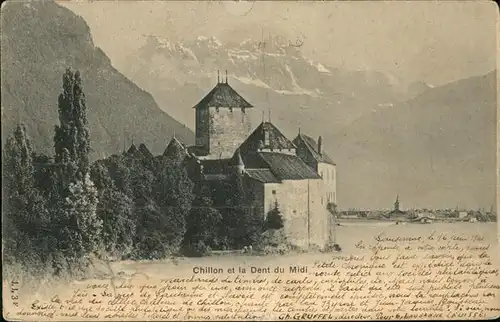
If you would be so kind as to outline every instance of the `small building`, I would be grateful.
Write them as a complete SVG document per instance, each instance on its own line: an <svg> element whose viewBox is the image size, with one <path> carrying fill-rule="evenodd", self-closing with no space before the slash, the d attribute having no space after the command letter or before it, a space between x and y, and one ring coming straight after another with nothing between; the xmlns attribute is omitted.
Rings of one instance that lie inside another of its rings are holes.
<svg viewBox="0 0 500 322"><path fill-rule="evenodd" d="M298 246L305 246L313 244L323 247L329 242L329 226L330 217L326 208L326 201L324 197L324 183L321 176L296 155L296 146L283 135L275 125L270 122L262 122L243 143L240 148L242 160L245 165L245 172L249 182L249 188L252 192L252 199L256 206L261 208L266 215L278 203L283 216L285 226L284 230L291 241Z"/></svg>
<svg viewBox="0 0 500 322"><path fill-rule="evenodd" d="M322 177L324 184L324 197L327 203L337 203L336 186L336 164L327 154L323 149L323 145L322 136L319 137L317 142L311 137L299 132L297 136L293 141L297 148L297 155L307 164L318 173Z"/></svg>

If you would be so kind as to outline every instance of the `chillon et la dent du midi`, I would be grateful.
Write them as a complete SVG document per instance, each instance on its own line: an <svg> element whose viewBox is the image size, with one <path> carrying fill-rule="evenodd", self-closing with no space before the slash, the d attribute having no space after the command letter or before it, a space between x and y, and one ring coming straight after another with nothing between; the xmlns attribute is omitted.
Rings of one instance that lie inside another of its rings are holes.
<svg viewBox="0 0 500 322"><path fill-rule="evenodd" d="M236 175L241 176L247 201L254 210L256 216L264 216L277 206L283 219L283 231L289 243L302 247L313 245L322 248L329 244L331 238L330 228L332 224L328 206L336 203L336 165L323 150L321 136L316 140L298 130L298 134L292 141L285 137L275 124L264 120L256 127L251 124L252 114L256 109L227 83L227 72L225 80L218 77L216 86L193 108L195 112L195 133L196 141L194 146L186 146L174 136L168 145L165 153L185 153L191 178L198 182L202 181L211 187L212 195L228 193L225 191L217 191L218 187L224 187L224 183Z"/></svg>

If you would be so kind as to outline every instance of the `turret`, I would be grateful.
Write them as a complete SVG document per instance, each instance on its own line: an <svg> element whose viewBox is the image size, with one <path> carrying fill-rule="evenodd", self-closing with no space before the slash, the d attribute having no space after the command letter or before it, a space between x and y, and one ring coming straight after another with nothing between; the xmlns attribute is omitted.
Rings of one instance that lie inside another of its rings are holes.
<svg viewBox="0 0 500 322"><path fill-rule="evenodd" d="M321 156L322 154L322 138L323 137L319 136L318 141L318 152Z"/></svg>
<svg viewBox="0 0 500 322"><path fill-rule="evenodd" d="M232 158L231 163L232 168L239 174L243 174L245 171L245 166L242 159L239 148L238 148Z"/></svg>

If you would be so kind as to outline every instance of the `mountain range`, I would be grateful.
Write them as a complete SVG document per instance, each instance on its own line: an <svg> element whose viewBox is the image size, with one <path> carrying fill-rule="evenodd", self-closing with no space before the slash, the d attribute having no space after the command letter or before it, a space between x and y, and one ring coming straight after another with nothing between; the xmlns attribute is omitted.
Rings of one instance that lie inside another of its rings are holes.
<svg viewBox="0 0 500 322"><path fill-rule="evenodd" d="M120 152L134 141L138 143L144 142L154 153L162 153L173 134L188 142L194 139L193 132L160 109L152 96L140 88L113 67L110 60L102 50L94 45L88 24L81 17L51 1L33 1L29 2L9 2L2 6L2 52L1 71L2 143L8 135L14 125L19 122L25 123L36 150L52 155L54 127L58 122L58 96L62 89L62 76L66 68L80 70L86 97L92 145L92 159L101 158L116 152Z"/></svg>
<svg viewBox="0 0 500 322"><path fill-rule="evenodd" d="M229 84L255 107L253 118L255 127L264 119L269 119L292 140L299 130L314 137L323 136L323 147L338 164L338 202L340 208L389 208L398 193L402 207L448 207L489 208L495 199L496 71L441 86L432 86L423 82L408 83L394 76L371 70L346 70L308 59L301 52L300 44L275 35L260 40L243 39L224 44L215 37L198 36L178 42L152 35L145 36L143 45L135 52L131 52L118 72L104 52L94 45L89 27L81 17L53 2L10 2L2 8L2 141L14 123L21 121L26 124L36 149L51 154L54 125L58 124L57 97L61 90L63 72L67 66L81 71L87 100L94 160L117 152L134 142L144 142L155 155L162 152L173 134L186 144L193 143L194 115L193 106L216 85L217 77L225 79L227 70Z"/></svg>
<svg viewBox="0 0 500 322"><path fill-rule="evenodd" d="M299 126L299 121L305 118L314 121L330 120L329 124L342 125L362 115L367 111L390 105L421 93L427 84L407 84L393 76L376 71L353 71L336 68L309 59L303 56L298 46L279 36L270 36L262 40L245 39L240 42L222 44L217 38L200 36L191 41L173 42L158 36L146 35L142 46L135 52L131 52L123 65L122 72L139 85L151 92L161 106L168 107L168 112L190 127L194 129L194 116L190 108L216 84L217 70L220 70L220 77L224 78L227 69L229 83L237 90L250 99L256 107L268 114L269 110L279 118L284 114L290 115L283 121L296 120L291 125L295 128ZM322 108L322 115L317 114L316 106Z"/></svg>
<svg viewBox="0 0 500 322"><path fill-rule="evenodd" d="M122 72L152 94L161 106L168 107L169 113L194 129L194 114L192 108L217 82L217 69L221 79L225 80L227 70L229 84L257 108L253 115L255 126L263 119L270 118L290 138L295 137L299 129L315 137L322 135L325 148L338 164L338 200L340 208L389 208L399 193L403 207L454 207L489 208L495 199L496 72L435 87L422 81L410 83L378 71L362 70L355 71L336 68L307 58L296 44L278 36L259 40L245 39L224 44L216 38L201 36L181 42L172 42L162 37L147 35L144 40L144 45L130 54Z"/></svg>

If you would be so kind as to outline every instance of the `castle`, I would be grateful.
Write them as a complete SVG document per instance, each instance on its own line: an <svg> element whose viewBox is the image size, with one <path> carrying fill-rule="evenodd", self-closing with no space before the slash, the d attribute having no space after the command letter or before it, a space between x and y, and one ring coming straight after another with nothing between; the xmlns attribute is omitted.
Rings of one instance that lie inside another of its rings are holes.
<svg viewBox="0 0 500 322"><path fill-rule="evenodd" d="M251 124L251 114L255 109L227 83L227 72L225 82L219 79L215 87L194 107L196 120L195 133L196 141L194 146L186 147L174 137L166 149L183 149L197 165L198 180L223 182L235 173L243 177L248 198L255 208L260 210L255 214L264 216L278 204L284 221L284 231L290 242L300 247L305 247L309 245L326 246L330 241L330 217L327 207L328 203L336 203L336 165L323 149L321 136L317 141L299 131L297 137L292 141L286 138L273 123L264 121L254 129Z"/></svg>

